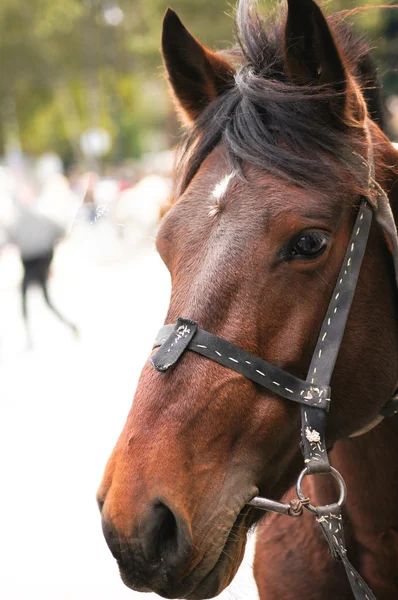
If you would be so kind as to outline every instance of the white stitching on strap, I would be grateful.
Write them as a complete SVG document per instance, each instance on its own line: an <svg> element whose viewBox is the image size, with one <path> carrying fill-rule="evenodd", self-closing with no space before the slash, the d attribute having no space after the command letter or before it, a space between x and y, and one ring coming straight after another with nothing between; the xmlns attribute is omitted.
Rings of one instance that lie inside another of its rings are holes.
<svg viewBox="0 0 398 600"><path fill-rule="evenodd" d="M267 377L265 373L257 369L256 368L256 373L257 373L263 377ZM284 387L284 390L291 394L294 394L294 390L290 389L291 388ZM232 357L228 357L229 360L235 363L239 364L238 360ZM275 386L280 387L281 383L276 381L272 381L272 382ZM196 344L197 347L207 349L207 346ZM222 354L216 350L214 351L219 357L220 355L221 358ZM301 390L300 394L302 397L305 391L306 390ZM251 362L246 360L245 362L250 365L252 365L252 363ZM308 399L304 397L304 401L308 404ZM323 402L320 398L319 403ZM314 372L316 372L316 368L315 367ZM313 384L313 379L312 382Z"/></svg>
<svg viewBox="0 0 398 600"><path fill-rule="evenodd" d="M349 273L346 268L343 275L340 279L338 283L340 286L343 282L343 278ZM353 241L350 246L350 254L354 251L355 247L355 243ZM324 331L322 335L321 341L324 342L328 332ZM360 215L360 221L362 221L364 213L363 209L359 209L361 210ZM337 292L334 298L336 302L340 296L340 292ZM333 310L333 314L332 316L338 312L338 306L335 306ZM347 267L351 266L351 257L349 257L347 261ZM356 231L356 236L358 236L361 230L361 226L359 226ZM331 324L331 317L328 317L327 324L328 328ZM318 358L321 358L322 354L322 349L321 347L318 354ZM316 375L316 368L315 366L312 375ZM311 378L311 383L314 383L314 377ZM366 206L366 203L363 204Z"/></svg>

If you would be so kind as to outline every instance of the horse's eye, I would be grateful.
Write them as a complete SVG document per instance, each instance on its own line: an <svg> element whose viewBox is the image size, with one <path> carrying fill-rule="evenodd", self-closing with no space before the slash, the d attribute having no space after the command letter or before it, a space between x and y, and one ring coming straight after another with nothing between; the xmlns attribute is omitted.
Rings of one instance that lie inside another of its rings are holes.
<svg viewBox="0 0 398 600"><path fill-rule="evenodd" d="M329 242L329 238L325 233L315 231L313 232L307 232L298 239L292 247L290 251L290 256L294 258L313 258L322 254L326 248Z"/></svg>

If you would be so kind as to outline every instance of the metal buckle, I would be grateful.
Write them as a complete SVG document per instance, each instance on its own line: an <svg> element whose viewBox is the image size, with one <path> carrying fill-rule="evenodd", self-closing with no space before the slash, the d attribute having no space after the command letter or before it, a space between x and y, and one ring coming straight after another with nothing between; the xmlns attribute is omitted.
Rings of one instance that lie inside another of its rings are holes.
<svg viewBox="0 0 398 600"><path fill-rule="evenodd" d="M286 515L294 518L301 517L303 513L303 506L309 503L308 497L302 500L296 499L291 500L289 503L284 503L258 496L251 500L248 504L249 505L261 510L266 511L273 512Z"/></svg>
<svg viewBox="0 0 398 600"><path fill-rule="evenodd" d="M309 511L314 514L318 514L318 507L313 506L303 492L301 488L304 477L308 475L308 469L306 466L301 472L299 476L297 481L296 488L297 495L300 501L304 507ZM331 474L337 482L339 486L340 492L340 496L337 505L341 508L344 504L346 499L347 493L346 485L344 480L341 474L334 468L330 467L330 472L324 474Z"/></svg>

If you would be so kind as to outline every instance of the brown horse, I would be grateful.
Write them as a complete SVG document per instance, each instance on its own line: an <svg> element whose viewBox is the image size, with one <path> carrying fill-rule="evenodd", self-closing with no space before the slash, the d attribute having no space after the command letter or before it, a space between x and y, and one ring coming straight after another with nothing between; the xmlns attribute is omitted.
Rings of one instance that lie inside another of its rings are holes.
<svg viewBox="0 0 398 600"><path fill-rule="evenodd" d="M326 19L313 0L288 0L288 9L275 20L263 21L250 1L241 0L237 15L238 49L215 54L194 39L170 9L164 19L163 54L177 108L188 128L176 174L175 199L160 228L156 246L172 277L172 292L166 323L175 323L180 315L196 321L202 327L300 378L305 378L357 214L360 196L366 193L367 180L358 176L358 156L375 155L376 179L389 196L394 217L398 221L398 155L382 131L374 69L367 46L353 35L341 16ZM232 580L243 557L247 531L265 515L246 503L259 494L278 500L287 495L303 465L300 450L300 410L297 406L235 372L193 352L185 352L178 364L164 374L145 364L127 421L106 468L99 495L105 538L119 565L123 581L134 590L155 592L164 597L197 600L217 596ZM381 600L398 599L398 418L385 419L365 435L349 436L379 421L377 415L394 392L398 378L397 294L391 248L379 223L373 222L355 296L332 380L333 397L327 423L327 443L332 463L345 477L349 494L344 510L348 551L354 565ZM314 517L307 513L299 520L274 515L266 517L259 527L254 571L262 600L344 600L352 597L342 565L333 561ZM334 480L320 476L306 478L306 491L315 505L331 502L337 497Z"/></svg>

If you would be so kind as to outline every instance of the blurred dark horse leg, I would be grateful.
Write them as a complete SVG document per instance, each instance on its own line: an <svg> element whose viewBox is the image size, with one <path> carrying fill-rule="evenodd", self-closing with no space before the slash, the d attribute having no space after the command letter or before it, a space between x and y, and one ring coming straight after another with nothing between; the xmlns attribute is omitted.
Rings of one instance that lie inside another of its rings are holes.
<svg viewBox="0 0 398 600"><path fill-rule="evenodd" d="M22 301L23 313L27 329L28 340L30 341L30 337L28 325L27 311L26 294L27 289L32 282L38 283L42 290L44 298L48 307L57 317L61 322L71 329L74 334L78 336L78 331L77 326L64 317L54 305L49 296L47 284L49 276L50 267L53 257L53 250L37 258L28 260L23 260L24 272L24 276L22 284Z"/></svg>

